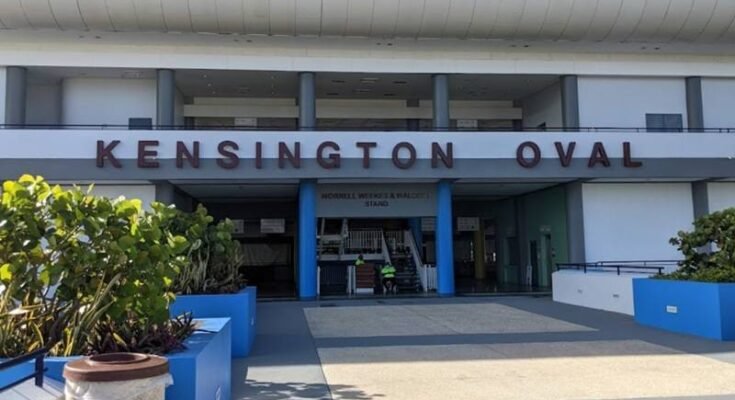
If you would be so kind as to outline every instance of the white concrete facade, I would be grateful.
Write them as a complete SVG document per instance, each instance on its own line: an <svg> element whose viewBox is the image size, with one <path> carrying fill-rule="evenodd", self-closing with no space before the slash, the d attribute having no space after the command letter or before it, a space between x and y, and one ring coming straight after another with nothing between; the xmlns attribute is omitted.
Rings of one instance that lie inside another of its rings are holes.
<svg viewBox="0 0 735 400"><path fill-rule="evenodd" d="M629 40L634 42L651 41L726 41L735 37L730 0L679 0L672 2L649 0L626 1L620 0L587 0L583 2L572 2L565 0L537 0L528 5L524 2L491 0L473 1L436 1L414 0L392 1L368 0L357 2L346 0L313 0L184 2L156 0L116 1L90 0L82 1L51 0L42 2L7 2L0 5L0 27L7 29L43 29L85 31L123 31L195 32L231 34L334 36L365 36L377 38L405 37L426 38L449 37L464 39L526 39L615 42Z"/></svg>
<svg viewBox="0 0 735 400"><path fill-rule="evenodd" d="M62 120L64 125L128 125L129 118L152 118L152 124L156 124L156 85L155 80L139 79L110 79L75 78L63 80Z"/></svg>
<svg viewBox="0 0 735 400"><path fill-rule="evenodd" d="M731 0L539 0L529 1L481 0L281 0L275 1L75 0L22 1L0 3L0 94L11 93L6 86L6 66L24 67L26 73L24 110L25 122L31 125L89 125L4 130L0 158L7 171L64 171L52 179L97 181L96 194L141 198L146 206L155 201L157 185L169 197L184 196L193 204L200 200L181 188L203 183L223 186L222 202L254 199L280 184L289 190L280 200L295 201L301 184L427 184L477 185L463 195L468 203L512 202L527 194L557 186L565 188L556 205L558 220L520 227L529 213L513 202L509 215L488 222L504 228L497 248L513 248L518 257L498 275L522 281L535 260L540 262L538 286L548 286L549 267L573 251L556 243L573 236L580 261L674 260L681 257L668 239L691 227L697 205L691 184L705 181L709 211L735 206L735 94L735 3ZM556 273L553 279L555 300L626 313L631 311L630 275ZM647 132L647 114L680 115L683 132ZM396 164L399 146L408 143L417 154L417 164L404 169ZM697 120L700 99L705 128L730 128L730 133L686 131ZM452 166L435 162L435 144L448 150L452 143ZM150 118L152 129L129 130L130 118ZM282 148L297 149L304 165L286 162ZM693 98L692 89L690 77L702 78L702 99ZM157 115L169 122L172 108L176 128L157 129ZM325 167L322 154L339 157L342 167ZM582 189L578 203L563 196L571 186ZM560 209L580 213L579 218L562 218ZM5 121L5 95L0 96L0 120ZM541 185L506 193L507 186ZM375 145L369 156L358 143ZM181 155L196 146L196 156ZM237 194L252 189L252 198ZM371 170L363 162L375 160Z"/></svg>
<svg viewBox="0 0 735 400"><path fill-rule="evenodd" d="M647 274L625 273L618 275L613 272L599 272L591 271L585 274L583 271L564 270L553 272L552 277L553 290L552 292L553 300L558 302L630 315L634 315L633 290L632 280L638 278L648 278Z"/></svg>
<svg viewBox="0 0 735 400"><path fill-rule="evenodd" d="M562 119L561 90L560 85L556 83L522 100L524 111L524 115L523 122L524 128L536 128L542 125L551 128L563 127Z"/></svg>
<svg viewBox="0 0 735 400"><path fill-rule="evenodd" d="M709 212L721 211L727 208L735 207L735 182L711 182L707 184L709 208Z"/></svg>
<svg viewBox="0 0 735 400"><path fill-rule="evenodd" d="M684 78L617 77L611 76L584 76L579 78L579 97L580 127L591 127L642 128L646 127L646 114L681 114L683 123L683 128L687 128L686 92Z"/></svg>
<svg viewBox="0 0 735 400"><path fill-rule="evenodd" d="M732 112L732 107L735 102L735 79L723 78L706 78L702 80L702 92L705 128L725 128L735 126L735 113Z"/></svg>
<svg viewBox="0 0 735 400"><path fill-rule="evenodd" d="M583 184L584 233L587 262L606 261L649 260L679 260L681 256L673 245L669 245L669 239L675 236L679 230L691 230L693 219L693 203L690 183L598 183L600 184Z"/></svg>

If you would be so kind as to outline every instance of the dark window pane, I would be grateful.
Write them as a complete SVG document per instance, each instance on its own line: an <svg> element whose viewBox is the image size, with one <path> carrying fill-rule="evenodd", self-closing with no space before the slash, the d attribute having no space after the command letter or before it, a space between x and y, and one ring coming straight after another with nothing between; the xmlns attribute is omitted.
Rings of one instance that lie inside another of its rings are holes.
<svg viewBox="0 0 735 400"><path fill-rule="evenodd" d="M129 130L148 130L152 129L152 118L129 118Z"/></svg>
<svg viewBox="0 0 735 400"><path fill-rule="evenodd" d="M681 114L646 114L646 127L649 132L681 132L683 129L683 119Z"/></svg>

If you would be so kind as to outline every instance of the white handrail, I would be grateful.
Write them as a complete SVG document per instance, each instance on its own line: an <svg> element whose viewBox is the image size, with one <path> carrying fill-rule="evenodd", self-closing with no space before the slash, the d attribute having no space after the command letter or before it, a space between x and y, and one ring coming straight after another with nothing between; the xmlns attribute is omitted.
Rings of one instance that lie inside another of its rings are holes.
<svg viewBox="0 0 735 400"><path fill-rule="evenodd" d="M412 232L408 230L404 232L404 243L407 243L408 246L413 258L414 263L417 273L419 276L423 291L427 293L429 289L428 285L427 272L424 267Z"/></svg>
<svg viewBox="0 0 735 400"><path fill-rule="evenodd" d="M317 266L317 274L316 281L317 279L316 286L316 293L318 297L320 294L320 285L321 267L319 266Z"/></svg>
<svg viewBox="0 0 735 400"><path fill-rule="evenodd" d="M437 284L436 267L426 263L423 267L425 274L427 282L427 286L428 290L434 290L437 288Z"/></svg>
<svg viewBox="0 0 735 400"><path fill-rule="evenodd" d="M384 235L381 235L381 242L382 252L384 259L388 264L392 264L390 256L390 252L387 245Z"/></svg>

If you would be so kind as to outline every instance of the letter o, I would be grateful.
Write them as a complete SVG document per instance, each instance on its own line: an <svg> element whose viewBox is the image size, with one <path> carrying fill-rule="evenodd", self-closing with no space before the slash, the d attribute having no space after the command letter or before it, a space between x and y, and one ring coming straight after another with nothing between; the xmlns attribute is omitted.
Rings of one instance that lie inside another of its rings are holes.
<svg viewBox="0 0 735 400"><path fill-rule="evenodd" d="M402 169L408 169L412 167L415 163L416 159L416 150L414 146L410 143L406 142L400 142L394 146L392 153L392 159L393 163L397 168ZM399 158L399 154L402 149L407 149L409 153L409 158L406 160L402 160Z"/></svg>
<svg viewBox="0 0 735 400"><path fill-rule="evenodd" d="M516 159L519 165L525 168L532 168L539 164L541 160L541 151L539 147L536 143L529 141L520 144L517 150L516 155ZM533 158L529 160L525 158L524 153L527 148L533 152Z"/></svg>

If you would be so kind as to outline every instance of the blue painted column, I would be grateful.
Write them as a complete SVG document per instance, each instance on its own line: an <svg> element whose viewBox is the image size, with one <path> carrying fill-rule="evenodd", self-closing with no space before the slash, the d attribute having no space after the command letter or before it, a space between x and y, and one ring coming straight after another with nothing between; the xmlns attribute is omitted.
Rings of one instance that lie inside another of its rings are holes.
<svg viewBox="0 0 735 400"><path fill-rule="evenodd" d="M299 190L298 244L299 280L299 296L301 300L306 300L315 299L317 295L317 241L316 237L317 233L316 204L316 182L312 181L301 181Z"/></svg>
<svg viewBox="0 0 735 400"><path fill-rule="evenodd" d="M436 229L436 239L437 291L440 296L453 296L455 292L453 256L453 228L452 205L452 192L451 183L447 181L440 181L437 186L437 206Z"/></svg>

